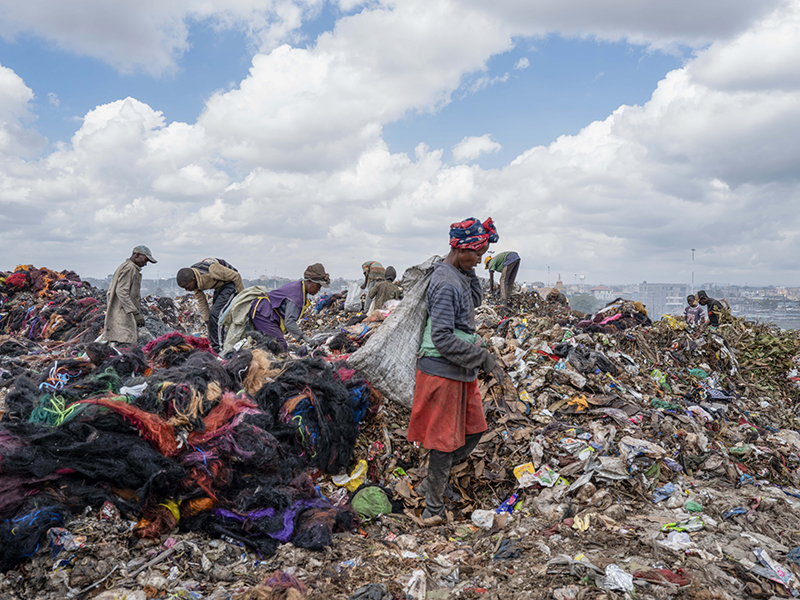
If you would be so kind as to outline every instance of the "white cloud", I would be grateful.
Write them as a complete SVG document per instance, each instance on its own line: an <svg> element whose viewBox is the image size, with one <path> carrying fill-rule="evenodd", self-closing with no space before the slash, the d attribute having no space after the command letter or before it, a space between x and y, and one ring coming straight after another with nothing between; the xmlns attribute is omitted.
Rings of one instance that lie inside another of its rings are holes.
<svg viewBox="0 0 800 600"><path fill-rule="evenodd" d="M249 75L237 89L212 96L198 122L223 150L223 156L249 164L280 169L313 169L339 167L354 160L379 138L382 126L415 111L433 111L451 101L451 94L461 86L464 74L483 70L489 57L513 47L510 31L478 11L457 10L450 2L439 5L414 0L389 8L372 8L340 20L332 33L321 34L315 46L306 49L281 46L267 55L256 55ZM491 83L490 78L472 85L476 90Z"/></svg>
<svg viewBox="0 0 800 600"><path fill-rule="evenodd" d="M56 93L52 92L47 93L48 101L52 106L59 107L60 103L60 101Z"/></svg>
<svg viewBox="0 0 800 600"><path fill-rule="evenodd" d="M0 66L0 155L5 155L11 157L27 157L36 153L47 142L37 132L26 127L22 120L30 120L29 104L34 98L33 92L14 71L6 67Z"/></svg>
<svg viewBox="0 0 800 600"><path fill-rule="evenodd" d="M715 43L691 65L691 71L696 80L717 88L732 90L780 89L790 91L800 89L800 63L797 59L800 54L800 8L795 4L784 11L776 12L731 43Z"/></svg>
<svg viewBox="0 0 800 600"><path fill-rule="evenodd" d="M463 95L473 94L499 83L507 83L510 74L506 73L504 75L495 77L483 76L477 78L467 86Z"/></svg>
<svg viewBox="0 0 800 600"><path fill-rule="evenodd" d="M534 2L522 0L488 3L483 0L463 0L462 5L483 9L510 24L522 35L545 35L554 31L566 36L595 37L602 40L614 41L625 40L635 44L645 44L655 48L665 48L677 44L700 47L720 39L729 39L748 29L753 22L785 4L783 0L764 0L760 2L745 0L707 0L703 2L684 0L665 2L634 0L616 0L612 2L596 2L592 0L545 0Z"/></svg>
<svg viewBox="0 0 800 600"><path fill-rule="evenodd" d="M313 14L322 6L322 0L209 0L199 3L188 0L77 0L66 2L59 0L41 0L35 3L19 2L15 0L0 0L0 36L11 41L23 34L31 34L52 42L67 51L96 58L124 72L142 69L156 75L173 72L176 68L176 61L189 49L188 32L190 23L197 21L208 23L219 30L230 29L244 30L261 50L268 51L284 41L291 40L306 15Z"/></svg>
<svg viewBox="0 0 800 600"><path fill-rule="evenodd" d="M526 57L521 57L516 63L514 67L515 70L522 70L526 69L530 66L530 62L528 58Z"/></svg>
<svg viewBox="0 0 800 600"><path fill-rule="evenodd" d="M452 149L453 156L456 162L465 162L475 160L482 154L498 152L502 147L499 143L492 139L490 134L486 134L482 136L470 137L465 137L457 144Z"/></svg>
<svg viewBox="0 0 800 600"><path fill-rule="evenodd" d="M568 10L526 2L518 7L520 26L512 28L506 6L481 4L471 11L446 3L399 4L391 9L377 5L340 20L335 29L304 50L283 46L254 58L250 75L235 89L212 97L198 123L168 123L158 109L131 97L99 106L86 115L72 139L41 159L21 158L35 132L25 125L33 93L12 70L0 67L0 253L8 263L31 262L57 268L80 268L89 276L111 272L135 244L146 243L157 253L162 274L209 254L227 258L245 273L277 268L284 276L300 273L307 263L322 261L333 275L357 276L363 259L374 258L402 268L447 249L447 225L466 216L495 217L502 237L498 249L516 249L523 257L521 280L543 279L550 264L553 274L583 273L589 282L689 277L688 248L697 248L696 280L765 282L800 278L795 259L799 252L800 152L792 134L800 128L800 90L793 82L795 68L793 9L754 19L763 4L728 3L713 24L704 5L679 5L691 18L647 21L641 10L622 0L603 17L588 3L562 28L569 34L613 37L614 30L655 43L699 39L718 41L663 79L644 106L624 106L573 135L528 150L503 168L486 170L465 162L500 148L489 135L464 139L453 148L454 164L443 162L443 150L420 143L412 156L390 152L380 133L383 125L418 111L434 111L484 73L489 57L509 50L520 29L534 30L530 20L537 14L554 27ZM633 13L614 24L624 8ZM595 25L584 15L594 11ZM731 66L743 60L740 73Z"/></svg>

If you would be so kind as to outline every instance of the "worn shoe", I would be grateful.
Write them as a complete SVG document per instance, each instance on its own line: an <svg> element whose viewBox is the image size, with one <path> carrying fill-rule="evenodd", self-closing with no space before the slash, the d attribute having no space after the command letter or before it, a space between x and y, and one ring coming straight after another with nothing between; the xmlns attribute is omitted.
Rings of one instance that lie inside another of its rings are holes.
<svg viewBox="0 0 800 600"><path fill-rule="evenodd" d="M462 500L462 496L448 483L446 486L444 495L449 500L454 503L458 502ZM416 490L417 494L422 497L426 496L428 485L428 481L427 477L417 486Z"/></svg>

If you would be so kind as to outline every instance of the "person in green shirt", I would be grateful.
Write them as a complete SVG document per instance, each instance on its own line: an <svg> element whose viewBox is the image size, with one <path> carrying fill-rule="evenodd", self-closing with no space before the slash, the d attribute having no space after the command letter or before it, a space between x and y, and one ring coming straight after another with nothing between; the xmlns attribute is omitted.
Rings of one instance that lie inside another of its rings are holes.
<svg viewBox="0 0 800 600"><path fill-rule="evenodd" d="M505 251L485 259L485 268L489 270L490 280L490 291L494 293L494 280L493 275L495 271L501 273L498 286L500 291L501 299L502 304L507 305L509 304L513 288L520 264L520 258L519 254L513 251Z"/></svg>

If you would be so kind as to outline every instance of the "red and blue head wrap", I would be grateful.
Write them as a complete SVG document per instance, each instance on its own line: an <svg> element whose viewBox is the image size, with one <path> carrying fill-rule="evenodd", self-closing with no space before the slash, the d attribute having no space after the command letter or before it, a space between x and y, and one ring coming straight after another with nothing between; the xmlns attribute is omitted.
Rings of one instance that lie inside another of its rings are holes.
<svg viewBox="0 0 800 600"><path fill-rule="evenodd" d="M482 223L477 218L470 218L460 222L451 224L450 235L450 247L457 249L463 249L478 250L489 243L495 243L500 239L491 217Z"/></svg>

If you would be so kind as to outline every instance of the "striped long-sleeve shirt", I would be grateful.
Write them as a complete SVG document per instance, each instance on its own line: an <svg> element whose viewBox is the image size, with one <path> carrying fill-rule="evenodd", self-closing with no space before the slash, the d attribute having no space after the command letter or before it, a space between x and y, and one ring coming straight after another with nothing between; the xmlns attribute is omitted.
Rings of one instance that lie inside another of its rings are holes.
<svg viewBox="0 0 800 600"><path fill-rule="evenodd" d="M465 273L445 262L436 265L428 288L426 301L431 323L431 340L442 357L424 357L419 359L418 368L424 373L460 381L474 381L477 376L477 370L485 358L486 351L480 348L456 337L453 332L454 328L469 333L475 333L475 319L474 310L482 301L482 289L474 270Z"/></svg>

